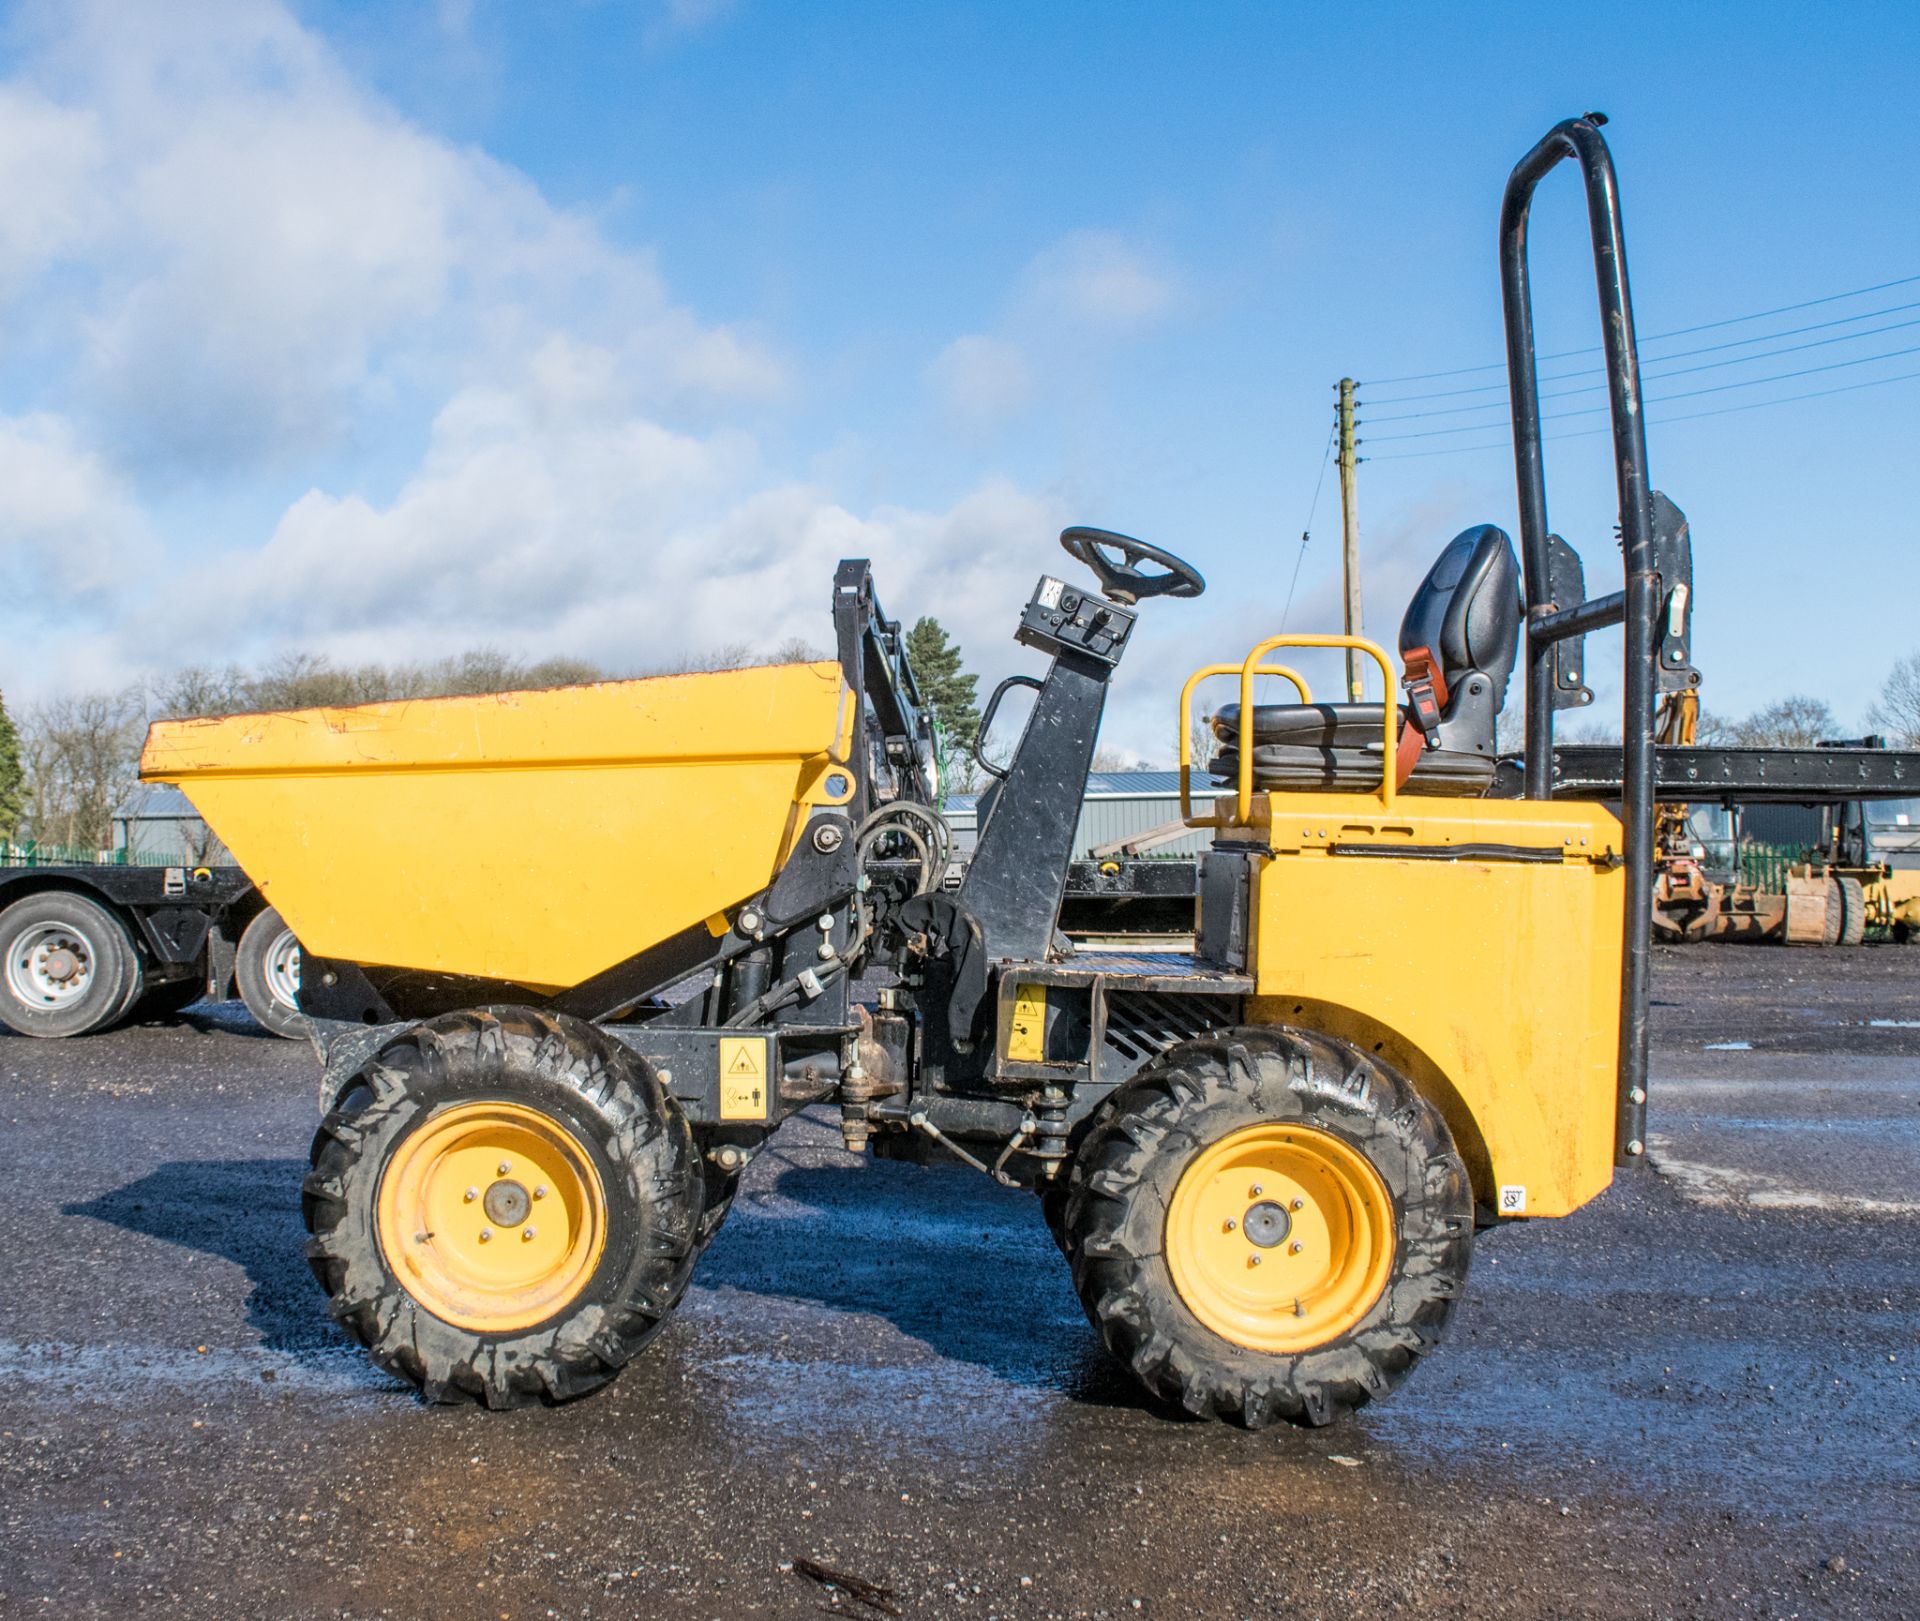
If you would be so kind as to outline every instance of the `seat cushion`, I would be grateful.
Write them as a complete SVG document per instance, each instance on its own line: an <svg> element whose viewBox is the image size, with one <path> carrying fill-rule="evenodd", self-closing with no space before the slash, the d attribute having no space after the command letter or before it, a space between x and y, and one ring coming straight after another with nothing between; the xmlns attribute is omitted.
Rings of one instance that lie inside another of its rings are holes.
<svg viewBox="0 0 1920 1621"><path fill-rule="evenodd" d="M1257 705L1253 712L1253 740L1255 744L1288 744L1321 747L1378 747L1382 739L1383 707L1380 703L1313 703L1285 705ZM1240 705L1230 703L1210 720L1214 736L1228 746L1238 744Z"/></svg>
<svg viewBox="0 0 1920 1621"><path fill-rule="evenodd" d="M1369 792L1379 788L1383 773L1382 704L1317 704L1256 706L1253 715L1253 780L1255 788L1279 791ZM1479 797L1492 782L1496 760L1490 755L1428 748L1420 754L1401 792L1430 796ZM1227 787L1238 783L1239 705L1228 705L1212 721L1212 730L1223 746L1207 769Z"/></svg>

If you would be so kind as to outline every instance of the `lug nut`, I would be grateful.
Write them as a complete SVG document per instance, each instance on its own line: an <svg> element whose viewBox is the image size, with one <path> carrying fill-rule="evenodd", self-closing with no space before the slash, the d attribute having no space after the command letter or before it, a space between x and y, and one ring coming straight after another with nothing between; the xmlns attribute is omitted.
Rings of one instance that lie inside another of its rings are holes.
<svg viewBox="0 0 1920 1621"><path fill-rule="evenodd" d="M1254 1198L1258 1198L1262 1196L1263 1192L1263 1187L1259 1184L1253 1184L1249 1191L1249 1197Z"/></svg>
<svg viewBox="0 0 1920 1621"><path fill-rule="evenodd" d="M1260 1265L1262 1258L1258 1253L1249 1255L1247 1264L1251 1267L1256 1267Z"/></svg>
<svg viewBox="0 0 1920 1621"><path fill-rule="evenodd" d="M1224 1231L1231 1232L1236 1230L1237 1224L1233 1218L1227 1218L1224 1225Z"/></svg>
<svg viewBox="0 0 1920 1621"><path fill-rule="evenodd" d="M1296 1240L1289 1245L1290 1253L1297 1254L1302 1252L1304 1246L1302 1242Z"/></svg>
<svg viewBox="0 0 1920 1621"><path fill-rule="evenodd" d="M546 1197L548 1193L548 1188L544 1185L537 1185L533 1192L532 1197L537 1200Z"/></svg>
<svg viewBox="0 0 1920 1621"><path fill-rule="evenodd" d="M511 1167L509 1162L503 1160L498 1167L498 1175L504 1177L508 1175Z"/></svg>
<svg viewBox="0 0 1920 1621"><path fill-rule="evenodd" d="M487 1242L491 1240L493 1236L493 1231L489 1228L483 1228L478 1235L480 1242Z"/></svg>
<svg viewBox="0 0 1920 1621"><path fill-rule="evenodd" d="M1295 1197L1290 1203L1290 1209L1297 1212L1304 1208L1304 1200L1299 1197Z"/></svg>
<svg viewBox="0 0 1920 1621"><path fill-rule="evenodd" d="M530 1241L534 1239L536 1235L535 1227L529 1226L523 1230L522 1237L524 1241Z"/></svg>
<svg viewBox="0 0 1920 1621"><path fill-rule="evenodd" d="M464 1201L470 1203L475 1201L479 1196L478 1188L470 1187L465 1190L464 1197Z"/></svg>

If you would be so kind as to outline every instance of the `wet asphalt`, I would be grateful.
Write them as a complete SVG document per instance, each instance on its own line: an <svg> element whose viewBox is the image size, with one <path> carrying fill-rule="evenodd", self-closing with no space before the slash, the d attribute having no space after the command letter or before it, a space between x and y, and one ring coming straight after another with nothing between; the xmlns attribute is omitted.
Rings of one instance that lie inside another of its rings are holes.
<svg viewBox="0 0 1920 1621"><path fill-rule="evenodd" d="M296 1195L315 1112L310 1053L257 1034L233 1007L67 1044L0 1035L0 1616L787 1617L884 1614L804 1575L807 1560L883 1585L904 1617L1914 1616L1920 1607L1920 950L1699 947L1658 954L1654 1160L1577 1216L1483 1234L1454 1336L1391 1400L1331 1430L1244 1433L1151 1410L1102 1358L1032 1202L967 1171L854 1163L822 1123L795 1122L761 1159L670 1330L606 1392L564 1408L502 1414L425 1407L371 1368L332 1326L302 1259Z"/></svg>

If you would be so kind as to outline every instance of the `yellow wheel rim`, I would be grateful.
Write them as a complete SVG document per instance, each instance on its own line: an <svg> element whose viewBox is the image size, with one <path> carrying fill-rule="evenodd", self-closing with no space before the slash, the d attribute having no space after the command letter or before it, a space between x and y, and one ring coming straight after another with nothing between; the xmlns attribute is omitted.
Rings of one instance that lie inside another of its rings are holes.
<svg viewBox="0 0 1920 1621"><path fill-rule="evenodd" d="M525 1329L547 1320L577 1296L598 1266L607 1236L606 1202L598 1172L575 1135L552 1117L534 1108L501 1100L455 1104L432 1115L397 1145L382 1178L377 1201L377 1237L388 1266L419 1305L458 1328L494 1333Z"/></svg>
<svg viewBox="0 0 1920 1621"><path fill-rule="evenodd" d="M1169 1210L1164 1251L1175 1287L1190 1311L1212 1332L1247 1349L1278 1353L1301 1352L1334 1340L1360 1323L1379 1298L1389 1278L1395 1249L1394 1222L1385 1183L1364 1155L1338 1137L1316 1128L1272 1122L1241 1129L1200 1150L1179 1178Z"/></svg>

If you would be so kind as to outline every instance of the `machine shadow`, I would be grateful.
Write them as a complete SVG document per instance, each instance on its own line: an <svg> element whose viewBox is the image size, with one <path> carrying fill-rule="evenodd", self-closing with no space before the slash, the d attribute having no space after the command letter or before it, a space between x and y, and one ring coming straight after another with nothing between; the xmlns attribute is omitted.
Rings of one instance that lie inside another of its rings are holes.
<svg viewBox="0 0 1920 1621"><path fill-rule="evenodd" d="M302 1359L320 1352L331 1358L350 1342L332 1321L303 1255L306 1234L299 1210L299 1189L307 1168L303 1160L274 1158L168 1161L138 1179L95 1198L62 1205L63 1215L85 1217L238 1264L250 1282L246 1317L265 1347Z"/></svg>
<svg viewBox="0 0 1920 1621"><path fill-rule="evenodd" d="M764 1156L695 1274L695 1289L811 1303L829 1312L876 1316L945 1360L975 1367L1003 1381L1102 1407L1158 1409L1102 1349L1079 1308L1065 1262L1054 1247L1032 1196L998 1187L970 1170L877 1162L844 1168L798 1165L774 1149ZM250 1283L245 1312L263 1347L315 1364L333 1361L351 1342L334 1324L306 1263L297 1191L307 1166L294 1158L171 1161L107 1194L61 1206L62 1215L83 1217L238 1265Z"/></svg>
<svg viewBox="0 0 1920 1621"><path fill-rule="evenodd" d="M923 1167L878 1160L843 1167L797 1164L777 1148L767 1150L748 1177L732 1214L696 1271L695 1288L733 1291L877 1317L947 1361L968 1364L1009 1383L1052 1391L1095 1406L1141 1408L1154 1404L1102 1348L1079 1306L1066 1262L1053 1243L1033 1195L1000 1187L974 1171L954 1166Z"/></svg>

